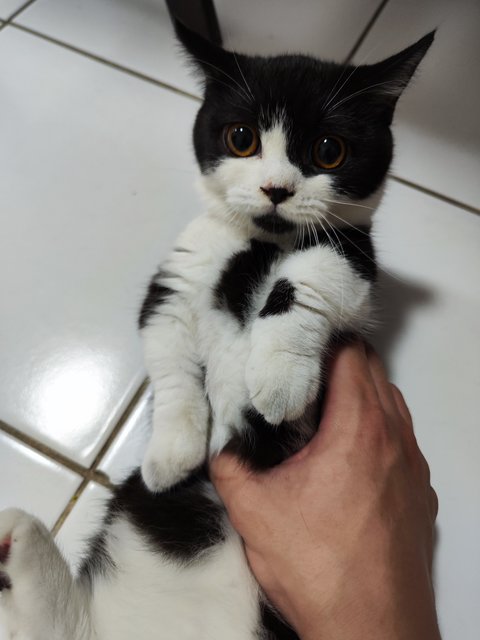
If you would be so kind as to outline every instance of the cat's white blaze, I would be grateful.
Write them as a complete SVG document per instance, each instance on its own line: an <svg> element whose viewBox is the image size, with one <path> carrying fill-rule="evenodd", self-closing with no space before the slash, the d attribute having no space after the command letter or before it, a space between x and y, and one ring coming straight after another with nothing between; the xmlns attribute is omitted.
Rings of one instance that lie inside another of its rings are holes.
<svg viewBox="0 0 480 640"><path fill-rule="evenodd" d="M272 212L274 208L269 198L262 190L274 187L288 189L293 195L277 206L277 212L286 219L296 223L308 221L315 222L328 218L328 209L337 206L327 202L335 199L335 191L332 176L327 174L305 177L298 168L290 161L287 151L288 141L285 124L279 121L271 128L260 132L261 150L259 154L248 158L225 157L214 169L200 178L201 188L205 198L208 210L241 226L249 226L252 218Z"/></svg>
<svg viewBox="0 0 480 640"><path fill-rule="evenodd" d="M261 138L260 170L256 178L259 190L261 187L268 188L275 187L280 188L284 188L291 192L295 193L300 186L303 178L300 170L291 163L287 154L287 138L284 124L280 123L270 129L260 132ZM267 196L260 191L267 206L271 207L271 204Z"/></svg>
<svg viewBox="0 0 480 640"><path fill-rule="evenodd" d="M157 553L153 553L148 544L126 520L120 520L109 530L108 549L117 564L118 576L128 576L128 580L99 578L95 585L92 613L92 625L101 640L156 640L160 638L182 640L254 640L259 623L258 588L246 565L242 545L238 536L231 529L225 543L217 548L203 560L199 559L189 566L183 566Z"/></svg>

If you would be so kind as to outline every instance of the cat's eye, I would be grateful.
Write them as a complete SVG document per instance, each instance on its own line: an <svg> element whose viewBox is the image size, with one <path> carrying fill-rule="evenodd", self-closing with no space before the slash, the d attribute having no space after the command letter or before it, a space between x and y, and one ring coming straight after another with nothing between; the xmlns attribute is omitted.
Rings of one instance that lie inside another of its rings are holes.
<svg viewBox="0 0 480 640"><path fill-rule="evenodd" d="M257 131L248 125L244 124L234 124L226 127L225 132L225 143L229 151L235 155L241 157L248 157L254 155L257 151L259 147L259 137Z"/></svg>
<svg viewBox="0 0 480 640"><path fill-rule="evenodd" d="M313 162L319 167L326 170L331 170L340 166L346 158L346 144L342 139L336 136L324 136L317 140L314 145L312 150Z"/></svg>

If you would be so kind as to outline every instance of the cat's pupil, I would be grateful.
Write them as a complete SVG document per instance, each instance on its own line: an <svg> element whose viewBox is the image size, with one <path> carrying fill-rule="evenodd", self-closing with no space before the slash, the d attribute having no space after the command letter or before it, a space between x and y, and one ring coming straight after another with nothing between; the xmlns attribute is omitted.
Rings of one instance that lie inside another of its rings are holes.
<svg viewBox="0 0 480 640"><path fill-rule="evenodd" d="M342 149L339 141L334 138L327 137L322 140L319 144L317 149L317 153L319 158L323 164L328 165L334 165L337 161L339 157L342 153Z"/></svg>
<svg viewBox="0 0 480 640"><path fill-rule="evenodd" d="M232 142L238 151L244 152L250 149L253 144L254 140L254 135L251 129L243 126L239 126L234 129L231 135Z"/></svg>

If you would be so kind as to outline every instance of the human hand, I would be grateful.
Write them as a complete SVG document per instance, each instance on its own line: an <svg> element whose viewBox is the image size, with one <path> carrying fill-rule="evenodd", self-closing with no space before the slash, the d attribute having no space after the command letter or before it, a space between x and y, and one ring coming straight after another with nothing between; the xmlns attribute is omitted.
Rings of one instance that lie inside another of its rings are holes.
<svg viewBox="0 0 480 640"><path fill-rule="evenodd" d="M366 640L439 640L431 576L434 522L437 514L437 498L431 486L428 466L417 444L409 411L399 390L389 383L379 357L360 342L342 346L332 365L322 420L317 434L307 446L287 461L265 473L255 475L230 454L222 453L210 463L212 479L228 511L232 523L243 539L251 569L270 600L292 625L303 640Z"/></svg>

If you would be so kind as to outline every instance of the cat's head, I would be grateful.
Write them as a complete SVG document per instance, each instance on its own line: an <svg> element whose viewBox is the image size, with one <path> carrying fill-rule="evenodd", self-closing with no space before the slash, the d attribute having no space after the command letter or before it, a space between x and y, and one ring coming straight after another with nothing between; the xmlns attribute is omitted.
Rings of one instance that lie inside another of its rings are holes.
<svg viewBox="0 0 480 640"><path fill-rule="evenodd" d="M177 36L202 74L205 88L204 99L194 125L194 147L210 207L235 222L248 223L268 231L282 233L300 225L338 223L339 202L354 203L364 201L377 192L382 184L392 157L392 140L390 126L397 101L433 40L433 32L401 52L377 64L358 66L336 64L301 55L284 55L272 57L247 56L227 51L207 41L181 24L176 23ZM341 218L347 219L355 208L341 207Z"/></svg>

